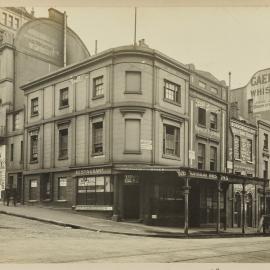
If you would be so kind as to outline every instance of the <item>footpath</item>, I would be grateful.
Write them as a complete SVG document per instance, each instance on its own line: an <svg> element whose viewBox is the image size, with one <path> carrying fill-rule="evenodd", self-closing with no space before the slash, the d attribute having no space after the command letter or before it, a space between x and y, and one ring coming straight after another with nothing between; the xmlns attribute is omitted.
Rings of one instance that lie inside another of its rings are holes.
<svg viewBox="0 0 270 270"><path fill-rule="evenodd" d="M218 234L216 233L215 228L195 228L189 229L189 235L185 236L183 228L169 227L148 226L140 223L128 222L118 222L89 216L71 209L63 209L48 207L19 205L15 207L13 206L6 206L0 201L0 214L9 215L38 221L66 227L70 227L76 229L82 229L96 232L127 235L131 236L154 237L179 238L199 238L222 237L233 237L270 236L269 234L257 233L256 228L247 228L245 236L241 232L241 228L229 228L225 231L223 230Z"/></svg>

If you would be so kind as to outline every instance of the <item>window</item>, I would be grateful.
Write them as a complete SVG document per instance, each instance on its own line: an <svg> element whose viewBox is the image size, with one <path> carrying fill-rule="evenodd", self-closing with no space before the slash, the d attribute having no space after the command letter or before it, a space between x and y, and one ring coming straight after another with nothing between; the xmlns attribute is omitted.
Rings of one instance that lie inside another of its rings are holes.
<svg viewBox="0 0 270 270"><path fill-rule="evenodd" d="M14 155L14 144L10 144L10 161L13 161Z"/></svg>
<svg viewBox="0 0 270 270"><path fill-rule="evenodd" d="M253 99L249 99L248 102L248 113L253 113Z"/></svg>
<svg viewBox="0 0 270 270"><path fill-rule="evenodd" d="M241 157L241 143L240 136L235 135L234 142L234 155L235 159L240 159Z"/></svg>
<svg viewBox="0 0 270 270"><path fill-rule="evenodd" d="M29 200L37 200L37 180L30 180L29 183Z"/></svg>
<svg viewBox="0 0 270 270"><path fill-rule="evenodd" d="M218 92L217 88L211 87L210 86L210 90L212 93L217 95L218 93Z"/></svg>
<svg viewBox="0 0 270 270"><path fill-rule="evenodd" d="M176 127L169 125L164 125L163 145L163 154L168 155L180 157L179 141L180 133L180 129Z"/></svg>
<svg viewBox="0 0 270 270"><path fill-rule="evenodd" d="M51 199L51 183L50 178L47 174L45 177L41 179L41 194L42 200L47 200Z"/></svg>
<svg viewBox="0 0 270 270"><path fill-rule="evenodd" d="M201 170L205 169L205 145L200 143L198 143L198 169L202 169Z"/></svg>
<svg viewBox="0 0 270 270"><path fill-rule="evenodd" d="M268 150L268 134L264 134L264 141L263 148L264 150Z"/></svg>
<svg viewBox="0 0 270 270"><path fill-rule="evenodd" d="M8 26L13 27L13 16L9 15L8 18Z"/></svg>
<svg viewBox="0 0 270 270"><path fill-rule="evenodd" d="M252 162L252 140L248 139L247 140L247 155L248 161Z"/></svg>
<svg viewBox="0 0 270 270"><path fill-rule="evenodd" d="M101 77L94 78L93 81L93 97L102 97L104 95L104 91L103 87L104 85L103 80L103 76L99 76Z"/></svg>
<svg viewBox="0 0 270 270"><path fill-rule="evenodd" d="M215 113L210 113L210 128L216 130L217 130L217 114Z"/></svg>
<svg viewBox="0 0 270 270"><path fill-rule="evenodd" d="M113 184L109 176L99 176L95 177L82 177L78 178L78 185L77 204L80 205L112 205L113 203Z"/></svg>
<svg viewBox="0 0 270 270"><path fill-rule="evenodd" d="M59 130L59 159L68 159L68 128L64 128Z"/></svg>
<svg viewBox="0 0 270 270"><path fill-rule="evenodd" d="M198 85L199 83L199 87L206 89L204 88L206 88L206 84L203 82L199 81Z"/></svg>
<svg viewBox="0 0 270 270"><path fill-rule="evenodd" d="M21 147L20 151L21 149L20 154L20 160L22 163L23 159L23 152L24 154L23 147L23 142L22 140L20 146Z"/></svg>
<svg viewBox="0 0 270 270"><path fill-rule="evenodd" d="M268 179L268 161L264 161L264 166L263 175L264 179Z"/></svg>
<svg viewBox="0 0 270 270"><path fill-rule="evenodd" d="M60 108L63 107L67 107L69 105L68 94L68 87L66 88L60 89Z"/></svg>
<svg viewBox="0 0 270 270"><path fill-rule="evenodd" d="M141 72L133 71L127 71L126 74L126 93L136 93L141 92Z"/></svg>
<svg viewBox="0 0 270 270"><path fill-rule="evenodd" d="M15 28L18 29L19 27L19 19L17 18L15 18Z"/></svg>
<svg viewBox="0 0 270 270"><path fill-rule="evenodd" d="M92 152L93 154L97 154L99 155L103 154L103 122L95 122L97 123L93 123L93 147Z"/></svg>
<svg viewBox="0 0 270 270"><path fill-rule="evenodd" d="M140 119L126 119L125 122L125 153L140 153Z"/></svg>
<svg viewBox="0 0 270 270"><path fill-rule="evenodd" d="M35 116L38 115L39 112L37 111L39 110L38 105L38 98L33 98L35 99L31 99L31 116Z"/></svg>
<svg viewBox="0 0 270 270"><path fill-rule="evenodd" d="M7 14L5 13L3 13L3 18L2 16L3 20L3 24L6 25L7 25Z"/></svg>
<svg viewBox="0 0 270 270"><path fill-rule="evenodd" d="M165 91L164 95L166 100L172 101L174 102L181 103L180 97L181 97L180 89L181 91L180 85L178 85L174 83L167 81L165 81Z"/></svg>
<svg viewBox="0 0 270 270"><path fill-rule="evenodd" d="M14 130L18 130L20 126L20 114L18 113L17 112L14 116Z"/></svg>
<svg viewBox="0 0 270 270"><path fill-rule="evenodd" d="M32 134L30 136L30 161L33 162L37 162L38 160L38 134L36 132L32 132Z"/></svg>
<svg viewBox="0 0 270 270"><path fill-rule="evenodd" d="M198 107L198 124L205 127L206 125L206 110L202 108Z"/></svg>
<svg viewBox="0 0 270 270"><path fill-rule="evenodd" d="M210 170L212 171L216 171L217 169L217 148L212 146L210 148Z"/></svg>
<svg viewBox="0 0 270 270"><path fill-rule="evenodd" d="M65 177L59 177L58 180L58 200L66 200L66 196L67 182L67 178Z"/></svg>

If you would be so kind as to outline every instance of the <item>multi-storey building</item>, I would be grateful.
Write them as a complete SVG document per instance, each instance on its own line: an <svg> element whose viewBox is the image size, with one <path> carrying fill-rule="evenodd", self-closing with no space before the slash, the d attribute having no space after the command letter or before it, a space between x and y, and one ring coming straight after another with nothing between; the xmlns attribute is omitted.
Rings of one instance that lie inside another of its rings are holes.
<svg viewBox="0 0 270 270"><path fill-rule="evenodd" d="M12 45L13 47L13 40L14 36L22 25L34 19L33 13L28 13L26 9L22 7L13 7L7 8L1 7L0 10L0 73L0 199L2 191L5 187L6 167L6 162L5 158L6 154L5 140L4 138L6 134L6 111L10 109L13 83L13 70L12 66L13 52Z"/></svg>
<svg viewBox="0 0 270 270"><path fill-rule="evenodd" d="M23 140L24 118L25 114L24 107L24 94L20 87L21 84L28 82L51 71L56 70L64 66L81 60L89 56L87 49L80 39L72 30L67 27L63 14L54 9L49 9L49 18L32 19L24 24L15 32L3 30L2 37L0 61L1 65L0 96L1 106L1 123L0 136L5 136L5 140L2 144L1 148L6 151L7 165L6 169L7 173L8 184L17 188L20 195L22 186L23 156ZM25 21L21 20L19 26Z"/></svg>

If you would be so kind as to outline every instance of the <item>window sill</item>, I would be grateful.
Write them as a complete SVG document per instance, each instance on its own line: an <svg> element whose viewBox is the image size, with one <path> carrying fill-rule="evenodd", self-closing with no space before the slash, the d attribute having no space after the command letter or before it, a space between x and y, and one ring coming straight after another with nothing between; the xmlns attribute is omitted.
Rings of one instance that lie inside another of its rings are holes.
<svg viewBox="0 0 270 270"><path fill-rule="evenodd" d="M142 91L125 91L124 94L137 94L142 95Z"/></svg>
<svg viewBox="0 0 270 270"><path fill-rule="evenodd" d="M38 162L38 160L32 160L28 163L33 164L39 163Z"/></svg>
<svg viewBox="0 0 270 270"><path fill-rule="evenodd" d="M169 99L164 98L163 101L166 101L164 102L170 103L179 107L181 107L181 103L174 101L173 101Z"/></svg>
<svg viewBox="0 0 270 270"><path fill-rule="evenodd" d="M100 156L104 156L104 152L100 152L102 153L92 153L91 156L93 157Z"/></svg>
<svg viewBox="0 0 270 270"><path fill-rule="evenodd" d="M38 200L28 200L28 202L33 203L34 202L38 202Z"/></svg>
<svg viewBox="0 0 270 270"><path fill-rule="evenodd" d="M60 202L67 202L67 200L63 200L65 199L61 200L60 199L55 201Z"/></svg>
<svg viewBox="0 0 270 270"><path fill-rule="evenodd" d="M234 160L236 161L240 161L241 162L243 160L235 158Z"/></svg>
<svg viewBox="0 0 270 270"><path fill-rule="evenodd" d="M251 161L245 161L250 164L255 164Z"/></svg>
<svg viewBox="0 0 270 270"><path fill-rule="evenodd" d="M31 114L31 118L35 117L39 115L39 113L34 113L36 114Z"/></svg>
<svg viewBox="0 0 270 270"><path fill-rule="evenodd" d="M69 107L69 105L62 105L64 106L59 106L59 110L61 110Z"/></svg>
<svg viewBox="0 0 270 270"><path fill-rule="evenodd" d="M205 125L198 123L197 122L197 126L202 128L206 129L206 125Z"/></svg>
<svg viewBox="0 0 270 270"><path fill-rule="evenodd" d="M218 132L218 129L210 128L209 130L214 132Z"/></svg>
<svg viewBox="0 0 270 270"><path fill-rule="evenodd" d="M92 101L93 100L104 98L104 93L103 95L95 96L92 97Z"/></svg>
<svg viewBox="0 0 270 270"><path fill-rule="evenodd" d="M46 199L42 200L42 202L51 202L53 200L51 199Z"/></svg>
<svg viewBox="0 0 270 270"><path fill-rule="evenodd" d="M141 153L141 151L129 151L125 150L124 153L125 154L135 154L140 155Z"/></svg>
<svg viewBox="0 0 270 270"><path fill-rule="evenodd" d="M68 157L67 156L63 157L59 156L61 157L58 157L58 160L68 160Z"/></svg>
<svg viewBox="0 0 270 270"><path fill-rule="evenodd" d="M180 161L181 160L180 157L171 155L163 154L162 157L163 158L175 160L179 160Z"/></svg>

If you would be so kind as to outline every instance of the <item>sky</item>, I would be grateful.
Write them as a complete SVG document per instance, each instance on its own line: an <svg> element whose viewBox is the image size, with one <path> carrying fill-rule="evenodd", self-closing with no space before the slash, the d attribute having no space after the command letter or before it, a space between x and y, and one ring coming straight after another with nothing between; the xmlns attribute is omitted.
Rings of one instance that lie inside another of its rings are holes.
<svg viewBox="0 0 270 270"><path fill-rule="evenodd" d="M245 86L252 77L254 73L262 69L270 68L270 7L145 7L137 7L137 40L144 38L146 43L152 48L160 51L184 64L194 63L196 68L210 72L220 80L224 80L228 83L228 73L232 72L232 88ZM132 44L134 37L134 7L53 7L67 12L68 17L68 26L78 34L93 55L96 39L98 42L98 52L111 48L124 45ZM48 17L48 7L35 7L35 17Z"/></svg>

